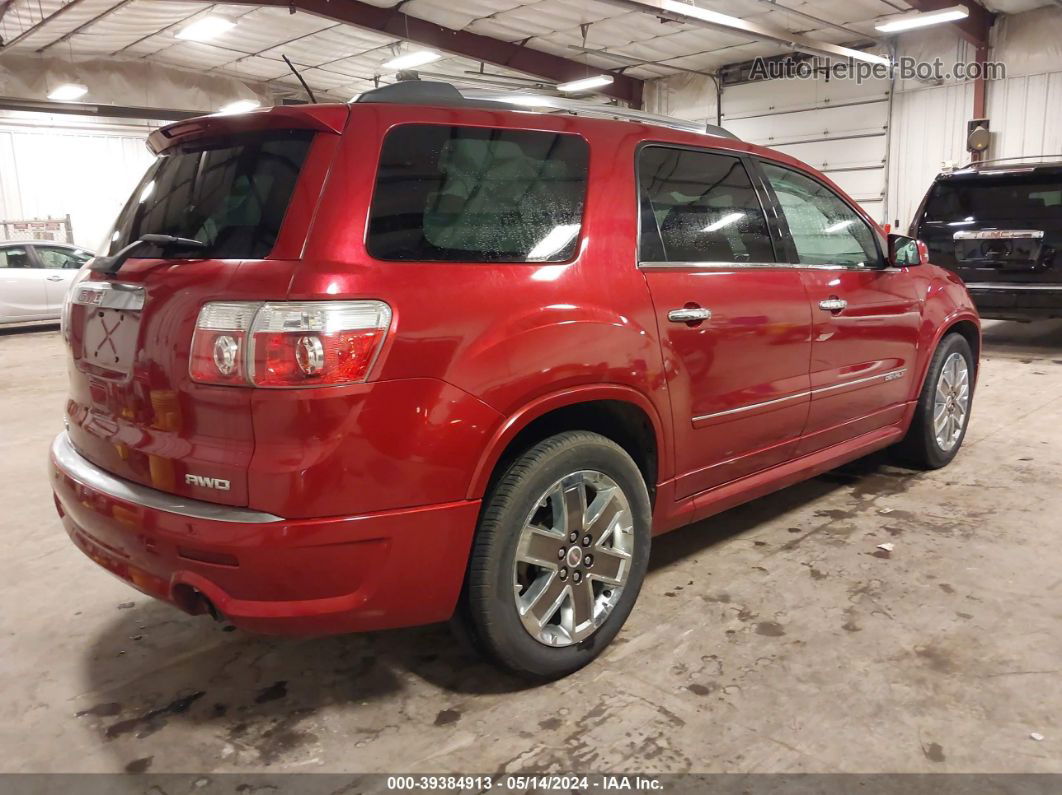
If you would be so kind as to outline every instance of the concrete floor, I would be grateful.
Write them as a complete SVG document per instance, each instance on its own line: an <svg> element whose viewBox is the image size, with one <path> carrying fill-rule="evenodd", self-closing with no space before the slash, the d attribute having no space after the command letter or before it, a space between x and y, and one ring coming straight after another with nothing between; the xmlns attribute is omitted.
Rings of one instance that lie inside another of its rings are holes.
<svg viewBox="0 0 1062 795"><path fill-rule="evenodd" d="M1 771L108 771L569 772L879 772L1062 772L1062 551L1062 323L1025 325L989 324L983 375L965 448L952 467L928 475L892 468L875 457L654 541L652 569L633 615L616 643L597 663L560 683L529 689L460 652L444 627L305 641L252 637L151 601L104 573L75 550L59 528L44 471L47 444L59 429L65 385L62 344L54 329L0 334L0 725ZM896 544L889 557L875 549L882 541Z"/></svg>

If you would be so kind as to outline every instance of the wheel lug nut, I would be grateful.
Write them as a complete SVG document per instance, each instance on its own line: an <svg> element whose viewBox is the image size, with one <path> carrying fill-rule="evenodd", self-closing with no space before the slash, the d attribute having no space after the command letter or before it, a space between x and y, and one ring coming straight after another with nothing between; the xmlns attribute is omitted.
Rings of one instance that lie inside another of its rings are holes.
<svg viewBox="0 0 1062 795"><path fill-rule="evenodd" d="M588 568L593 565L593 556L588 554L584 558L584 565Z"/></svg>
<svg viewBox="0 0 1062 795"><path fill-rule="evenodd" d="M566 580L568 576L568 570L566 567L562 567L559 571L558 575L561 580Z"/></svg>
<svg viewBox="0 0 1062 795"><path fill-rule="evenodd" d="M558 550L558 559L559 559L563 560L566 555L566 551L563 547Z"/></svg>
<svg viewBox="0 0 1062 795"><path fill-rule="evenodd" d="M592 542L592 538L589 534L582 537L582 546L589 547Z"/></svg>
<svg viewBox="0 0 1062 795"><path fill-rule="evenodd" d="M577 570L572 574L573 582L578 583L582 580L582 575L580 571Z"/></svg>
<svg viewBox="0 0 1062 795"><path fill-rule="evenodd" d="M578 538L578 534L574 531L569 534L569 540L574 543Z"/></svg>

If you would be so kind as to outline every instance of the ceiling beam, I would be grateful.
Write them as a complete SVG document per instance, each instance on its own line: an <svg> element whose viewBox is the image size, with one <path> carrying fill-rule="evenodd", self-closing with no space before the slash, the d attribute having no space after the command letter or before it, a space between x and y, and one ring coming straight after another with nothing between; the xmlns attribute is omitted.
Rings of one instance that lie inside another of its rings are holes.
<svg viewBox="0 0 1062 795"><path fill-rule="evenodd" d="M63 15L72 8L77 6L84 0L70 0L68 2L49 15L45 16L37 22L24 30L11 40L3 43L0 49L6 49L18 43L27 37L40 30L48 23Z"/></svg>
<svg viewBox="0 0 1062 795"><path fill-rule="evenodd" d="M987 47L989 39L989 30L994 22L995 15L973 0L905 0L914 10L922 12L933 11L954 6L958 3L966 7L969 11L969 16L964 20L948 24L965 39L977 47ZM884 21L888 20L887 16Z"/></svg>
<svg viewBox="0 0 1062 795"><path fill-rule="evenodd" d="M334 2L327 0L229 0L230 5L269 6L306 12L320 17L388 35L457 55L541 77L557 83L578 79L588 75L588 66L577 61L530 48L519 43L512 43L465 31L453 29L388 8L382 8L357 0ZM632 108L641 108L644 81L623 74L618 70L611 72L613 83L600 89L600 93L627 102ZM591 74L603 71L590 68Z"/></svg>
<svg viewBox="0 0 1062 795"><path fill-rule="evenodd" d="M75 28L36 50L37 53L41 53L53 46L69 39L97 22L130 4L133 0L121 0L114 5L106 9L89 20L79 25Z"/></svg>

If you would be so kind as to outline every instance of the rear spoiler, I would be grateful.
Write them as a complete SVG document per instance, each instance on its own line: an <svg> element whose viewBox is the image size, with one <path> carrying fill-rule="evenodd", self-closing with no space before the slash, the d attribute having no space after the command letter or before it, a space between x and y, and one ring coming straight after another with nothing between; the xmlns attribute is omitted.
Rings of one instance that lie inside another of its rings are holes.
<svg viewBox="0 0 1062 795"><path fill-rule="evenodd" d="M333 134L342 133L350 110L346 104L323 104L321 105L279 106L237 114L215 114L179 121L160 128L149 135L147 143L152 152L157 154L188 140L216 137L240 132L280 130L310 130Z"/></svg>

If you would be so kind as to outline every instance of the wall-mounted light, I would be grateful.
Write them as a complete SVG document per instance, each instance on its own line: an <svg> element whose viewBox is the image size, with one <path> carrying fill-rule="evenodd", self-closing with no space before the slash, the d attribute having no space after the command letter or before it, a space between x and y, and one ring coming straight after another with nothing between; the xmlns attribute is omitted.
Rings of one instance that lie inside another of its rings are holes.
<svg viewBox="0 0 1062 795"><path fill-rule="evenodd" d="M442 57L441 53L431 50L419 50L397 56L383 63L381 68L397 71L416 68L441 59Z"/></svg>
<svg viewBox="0 0 1062 795"><path fill-rule="evenodd" d="M228 17L214 14L209 14L196 20L178 31L175 36L179 39L202 42L210 40L228 31L236 25L236 21Z"/></svg>
<svg viewBox="0 0 1062 795"><path fill-rule="evenodd" d="M67 83L60 85L48 94L48 99L56 101L74 101L84 96L89 91L86 85L75 83Z"/></svg>
<svg viewBox="0 0 1062 795"><path fill-rule="evenodd" d="M566 82L556 86L558 90L565 93L576 93L590 90L612 84L615 79L610 75L601 74L589 77Z"/></svg>
<svg viewBox="0 0 1062 795"><path fill-rule="evenodd" d="M219 113L226 114L235 114L244 113L260 107L261 103L256 100L238 100L228 104L219 109Z"/></svg>
<svg viewBox="0 0 1062 795"><path fill-rule="evenodd" d="M969 9L962 4L932 11L908 13L889 18L875 25L876 30L886 33L894 33L939 24L963 20L969 18Z"/></svg>

